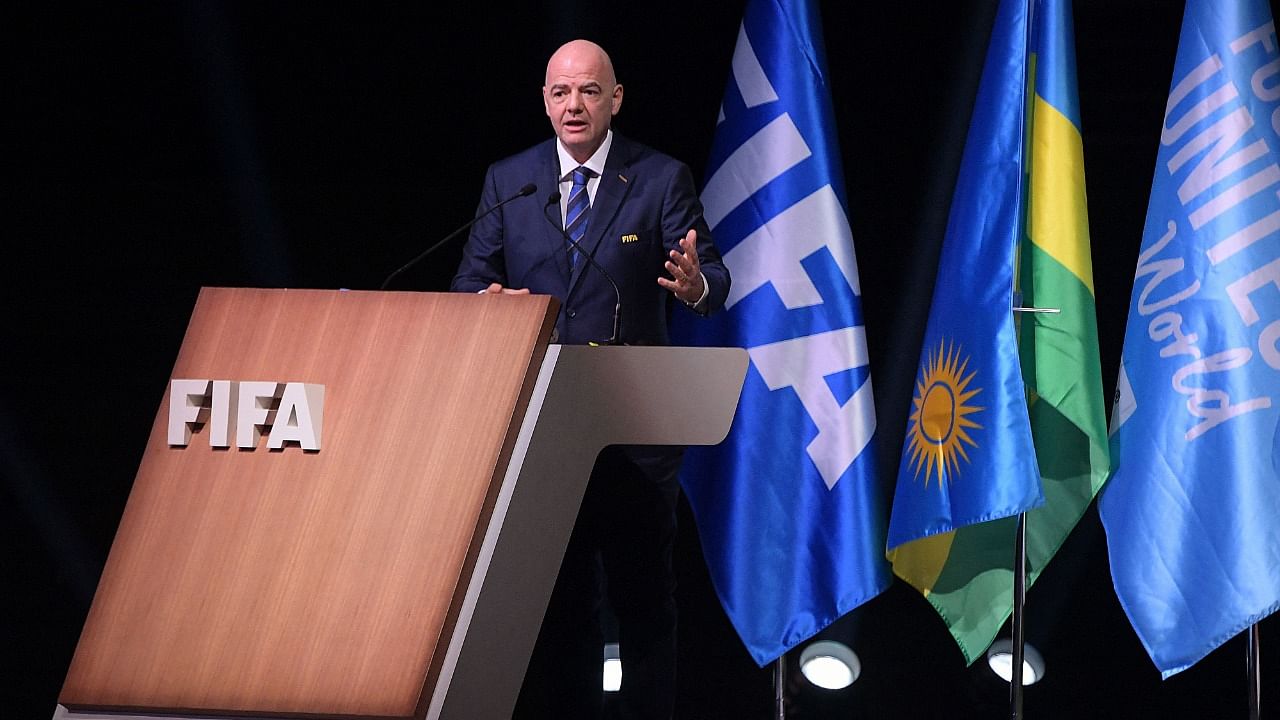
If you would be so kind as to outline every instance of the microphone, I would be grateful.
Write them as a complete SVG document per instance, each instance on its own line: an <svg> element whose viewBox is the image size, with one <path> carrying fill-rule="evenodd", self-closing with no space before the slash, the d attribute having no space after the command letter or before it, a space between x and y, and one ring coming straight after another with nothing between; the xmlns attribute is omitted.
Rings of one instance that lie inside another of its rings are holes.
<svg viewBox="0 0 1280 720"><path fill-rule="evenodd" d="M559 203L562 194L558 191L554 191L548 198L543 211L544 218L557 230L570 246L575 250L593 267L601 273L610 284L615 293L615 305L613 321L612 337L605 344L610 345L620 345L621 305L621 293L618 285L605 269L597 263L591 255L584 251L580 244L567 234L561 224L555 221L546 211L553 205Z"/></svg>
<svg viewBox="0 0 1280 720"><path fill-rule="evenodd" d="M469 221L449 234L432 246L387 276L379 287L379 290L385 290L393 279L422 260L429 255L491 213L516 199L534 194L537 190L537 186L533 183L528 183L519 189L516 194L495 204L479 214Z"/></svg>

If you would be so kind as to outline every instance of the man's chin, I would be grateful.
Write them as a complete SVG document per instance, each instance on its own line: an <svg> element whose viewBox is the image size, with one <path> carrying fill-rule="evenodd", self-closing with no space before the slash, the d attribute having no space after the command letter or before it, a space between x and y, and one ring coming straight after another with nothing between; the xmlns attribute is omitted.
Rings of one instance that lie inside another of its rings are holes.
<svg viewBox="0 0 1280 720"><path fill-rule="evenodd" d="M587 130L577 132L562 130L559 136L561 143L574 154L585 153L589 157L601 144L603 136L594 136Z"/></svg>

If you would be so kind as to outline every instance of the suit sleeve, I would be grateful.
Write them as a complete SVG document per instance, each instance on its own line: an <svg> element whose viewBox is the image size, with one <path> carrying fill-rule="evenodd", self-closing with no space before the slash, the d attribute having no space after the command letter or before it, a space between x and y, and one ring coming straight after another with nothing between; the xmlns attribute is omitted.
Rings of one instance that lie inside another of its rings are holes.
<svg viewBox="0 0 1280 720"><path fill-rule="evenodd" d="M708 293L705 304L700 309L702 313L709 314L722 308L728 295L731 281L730 275L713 240L711 232L703 215L703 207L697 196L691 172L686 165L680 162L668 185L664 199L663 220L664 243L667 250L678 249L680 241L691 228L697 231L697 248L701 270L708 288Z"/></svg>
<svg viewBox="0 0 1280 720"><path fill-rule="evenodd" d="M471 229L468 240L464 247L462 260L450 286L452 292L480 292L494 282L507 286L504 252L504 238L503 209L499 209L478 221ZM499 202L494 166L490 166L486 174L477 215Z"/></svg>

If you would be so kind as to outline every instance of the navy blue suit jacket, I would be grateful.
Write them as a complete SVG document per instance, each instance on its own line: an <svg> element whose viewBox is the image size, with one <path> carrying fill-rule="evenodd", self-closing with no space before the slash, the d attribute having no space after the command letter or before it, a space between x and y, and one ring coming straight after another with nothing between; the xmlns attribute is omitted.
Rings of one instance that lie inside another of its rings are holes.
<svg viewBox="0 0 1280 720"><path fill-rule="evenodd" d="M673 295L657 284L657 277L667 276L663 263L690 229L696 230L698 254L709 294L701 312L708 313L723 307L731 280L713 243L689 169L683 163L615 133L580 246L619 284L622 312L620 342L635 345L667 345L667 309ZM612 333L615 293L605 276L583 258L572 268L561 226L560 205L548 201L558 191L559 165L554 138L489 166L478 210L483 211L516 194L521 187L531 182L539 189L534 195L515 200L474 224L451 290L475 293L496 282L513 289L528 288L532 293L556 296L562 307L557 323L557 341L568 345L607 341Z"/></svg>

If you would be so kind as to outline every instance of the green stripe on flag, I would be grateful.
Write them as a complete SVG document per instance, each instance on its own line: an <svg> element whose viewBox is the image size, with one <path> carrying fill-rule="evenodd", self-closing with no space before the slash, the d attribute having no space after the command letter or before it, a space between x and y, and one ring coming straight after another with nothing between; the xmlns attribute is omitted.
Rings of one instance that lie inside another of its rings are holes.
<svg viewBox="0 0 1280 720"><path fill-rule="evenodd" d="M1027 389L1029 416L1045 504L1026 513L1027 533L1028 587L1033 583L1064 542L1106 480L1110 465L1098 346L1080 131L1070 117L1038 94L1032 104L1027 229L1020 252L1019 282L1023 306L1060 309L1058 314L1024 314L1019 317L1019 350L1023 380ZM897 549L894 570L922 591L940 614L969 664L981 657L1011 613L1017 516L962 527L946 540L945 547L926 548L912 542ZM1056 40L1038 60L1041 72L1055 75L1051 78L1036 77L1036 88L1051 87L1073 105L1076 90L1070 50L1070 6L1066 1L1046 0L1037 3L1039 34ZM925 569L916 577L902 574L905 566Z"/></svg>
<svg viewBox="0 0 1280 720"><path fill-rule="evenodd" d="M965 527L955 533L946 563L927 597L948 626L968 664L981 657L1012 612L1013 565L1017 518L1012 517ZM1105 478L1106 464L1096 465L1096 443L1049 403L1038 399L1029 406L1046 503L1027 513L1028 586L1037 579L1082 516Z"/></svg>

